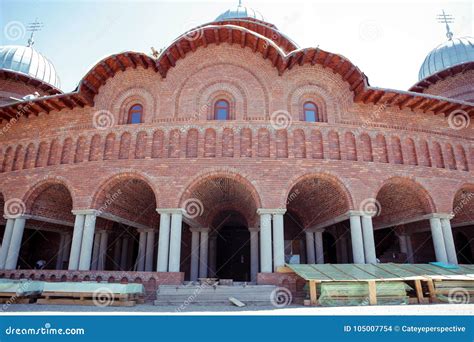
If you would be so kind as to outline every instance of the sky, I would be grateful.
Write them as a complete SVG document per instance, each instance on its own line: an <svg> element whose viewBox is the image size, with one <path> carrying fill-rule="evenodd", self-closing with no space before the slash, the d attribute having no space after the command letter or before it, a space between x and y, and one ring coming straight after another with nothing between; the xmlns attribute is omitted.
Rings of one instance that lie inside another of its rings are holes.
<svg viewBox="0 0 474 342"><path fill-rule="evenodd" d="M301 47L318 47L324 50L343 55L360 68L368 77L371 86L406 90L417 82L419 69L425 57L432 49L446 40L444 25L437 22L436 16L444 10L456 18L451 27L456 37L473 35L474 1L431 1L427 0L369 1L327 0L316 1L244 0L242 4L260 11L266 20L275 25ZM100 60L109 55L124 51L137 51L149 53L152 46L157 49L166 47L175 39L189 29L211 21L228 9L237 7L238 0L204 1L158 1L144 0L86 1L0 0L0 45L26 45L29 35L23 28L36 19L44 24L42 30L35 34L35 48L53 62L61 79L62 91L72 91L87 72ZM17 28L16 35L12 34L12 28Z"/></svg>

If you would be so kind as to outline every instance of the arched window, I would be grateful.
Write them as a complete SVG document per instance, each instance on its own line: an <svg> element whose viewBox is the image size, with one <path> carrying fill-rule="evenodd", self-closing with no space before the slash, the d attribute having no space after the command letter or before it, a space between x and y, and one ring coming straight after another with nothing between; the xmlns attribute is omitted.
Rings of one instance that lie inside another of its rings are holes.
<svg viewBox="0 0 474 342"><path fill-rule="evenodd" d="M317 110L317 106L312 102L305 102L303 107L304 111L304 121L309 122L318 122L319 120Z"/></svg>
<svg viewBox="0 0 474 342"><path fill-rule="evenodd" d="M214 110L214 116L215 120L228 120L230 119L230 115L229 102L225 100L219 100L215 103Z"/></svg>
<svg viewBox="0 0 474 342"><path fill-rule="evenodd" d="M128 118L128 124L137 124L142 123L143 115L143 106L139 104L135 104L130 108Z"/></svg>

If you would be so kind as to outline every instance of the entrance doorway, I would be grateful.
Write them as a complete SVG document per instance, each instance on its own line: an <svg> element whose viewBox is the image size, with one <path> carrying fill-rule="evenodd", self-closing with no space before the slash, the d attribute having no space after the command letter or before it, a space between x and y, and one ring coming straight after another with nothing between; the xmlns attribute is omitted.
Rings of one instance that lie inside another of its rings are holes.
<svg viewBox="0 0 474 342"><path fill-rule="evenodd" d="M227 215L220 216L221 219L224 216L217 233L216 250L216 276L221 279L232 279L235 281L250 281L250 233L246 225L245 220L239 213L227 213Z"/></svg>

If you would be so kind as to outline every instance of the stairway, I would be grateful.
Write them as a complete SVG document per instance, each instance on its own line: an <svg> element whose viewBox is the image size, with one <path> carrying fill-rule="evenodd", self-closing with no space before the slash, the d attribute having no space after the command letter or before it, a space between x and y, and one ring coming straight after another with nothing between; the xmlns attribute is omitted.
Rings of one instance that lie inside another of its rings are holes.
<svg viewBox="0 0 474 342"><path fill-rule="evenodd" d="M190 304L199 305L232 305L229 300L229 297L234 297L245 304L260 305L271 305L272 291L276 289L276 286L270 285L261 285L235 284L230 286L222 285L197 285L190 283L182 285L160 285L157 291L157 298L154 303L156 305L186 305Z"/></svg>

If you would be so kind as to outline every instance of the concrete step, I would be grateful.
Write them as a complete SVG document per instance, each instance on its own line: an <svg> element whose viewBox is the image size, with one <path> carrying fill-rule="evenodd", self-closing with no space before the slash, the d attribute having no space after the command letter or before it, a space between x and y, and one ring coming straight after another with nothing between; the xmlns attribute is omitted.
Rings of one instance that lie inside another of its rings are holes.
<svg viewBox="0 0 474 342"><path fill-rule="evenodd" d="M157 291L157 298L154 305L206 304L207 303L232 305L228 298L233 297L246 304L254 304L271 305L272 292L276 289L276 286L268 285L226 286L220 285L213 286L197 285L160 285Z"/></svg>

